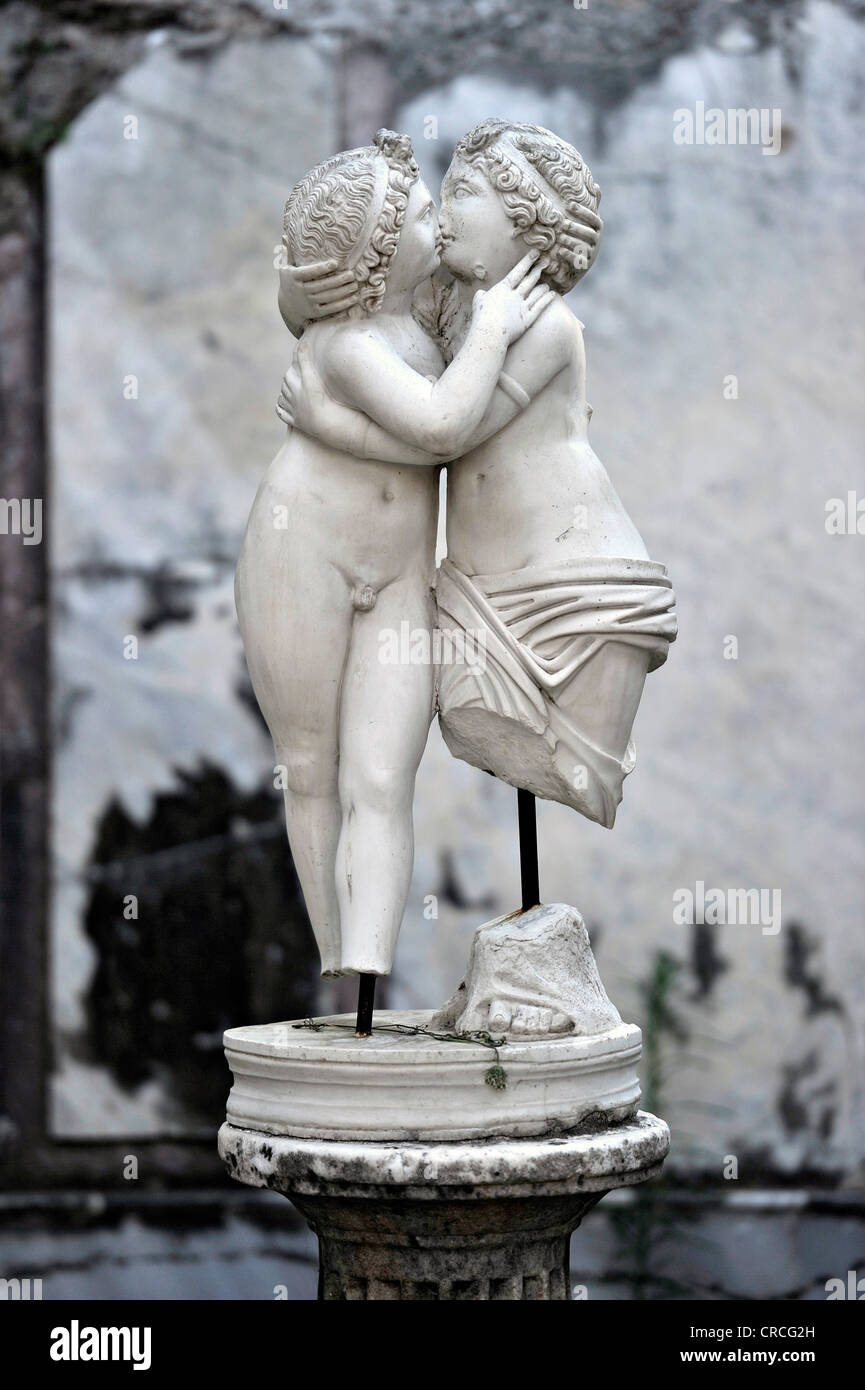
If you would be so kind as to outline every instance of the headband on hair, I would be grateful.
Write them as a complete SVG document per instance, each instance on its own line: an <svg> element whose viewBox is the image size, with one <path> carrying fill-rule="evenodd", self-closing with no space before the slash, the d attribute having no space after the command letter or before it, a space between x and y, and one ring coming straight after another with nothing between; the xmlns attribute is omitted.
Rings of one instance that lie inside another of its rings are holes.
<svg viewBox="0 0 865 1390"><path fill-rule="evenodd" d="M556 244L558 262L567 281L575 271L578 279L594 261L604 225L596 209L601 193L578 152L549 131L539 127L516 124L497 118L489 118L462 137L456 148L456 154L485 168L497 191L504 196L509 215L530 245L540 246L547 236Z"/></svg>
<svg viewBox="0 0 865 1390"><path fill-rule="evenodd" d="M376 158L373 166L375 173L375 185L364 225L359 234L354 247L346 259L346 269L353 270L362 257L378 224L384 208L388 190L390 167L384 158Z"/></svg>
<svg viewBox="0 0 865 1390"><path fill-rule="evenodd" d="M580 224L580 231L585 230L589 234L587 239L595 243L599 240L603 224L599 214L589 207L582 204L567 204L563 198L526 156L514 140L505 134L495 142L504 157L517 166L525 181L532 186L550 203L552 207L564 220ZM504 145L508 146L506 153L500 148Z"/></svg>
<svg viewBox="0 0 865 1390"><path fill-rule="evenodd" d="M380 153L374 164L376 182L364 226L346 263L346 269L353 270L362 258L383 214L388 196L391 173L397 170L408 173L413 182L419 175L419 168L414 158L410 137L382 128L375 133L372 143Z"/></svg>

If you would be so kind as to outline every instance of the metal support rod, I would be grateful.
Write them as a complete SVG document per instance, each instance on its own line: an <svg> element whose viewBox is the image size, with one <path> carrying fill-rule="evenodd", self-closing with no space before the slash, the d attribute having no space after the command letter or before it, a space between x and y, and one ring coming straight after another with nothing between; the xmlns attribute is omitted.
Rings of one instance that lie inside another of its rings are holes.
<svg viewBox="0 0 865 1390"><path fill-rule="evenodd" d="M363 974L359 976L358 1002L355 1037L367 1037L371 1035L377 975L372 974Z"/></svg>
<svg viewBox="0 0 865 1390"><path fill-rule="evenodd" d="M526 911L540 903L535 796L527 790L517 789L522 907L522 911Z"/></svg>

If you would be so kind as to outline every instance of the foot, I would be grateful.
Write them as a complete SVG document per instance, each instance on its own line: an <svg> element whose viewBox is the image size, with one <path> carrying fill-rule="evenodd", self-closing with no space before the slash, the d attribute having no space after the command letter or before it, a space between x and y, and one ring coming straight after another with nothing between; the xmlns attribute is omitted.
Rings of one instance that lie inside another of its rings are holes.
<svg viewBox="0 0 865 1390"><path fill-rule="evenodd" d="M571 1021L564 1013L548 1008L525 1005L504 1000L495 1000L489 1005L487 1028L492 1033L511 1033L515 1035L536 1036L569 1032L572 1027Z"/></svg>

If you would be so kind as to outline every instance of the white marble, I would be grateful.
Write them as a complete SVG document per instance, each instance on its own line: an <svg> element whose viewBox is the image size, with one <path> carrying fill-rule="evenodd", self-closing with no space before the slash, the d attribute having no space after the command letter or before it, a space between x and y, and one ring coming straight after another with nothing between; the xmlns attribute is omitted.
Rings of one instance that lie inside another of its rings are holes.
<svg viewBox="0 0 865 1390"><path fill-rule="evenodd" d="M592 267L601 241L600 190L578 150L541 126L490 118L460 139L442 185L439 219L406 137L380 131L373 146L325 160L296 185L286 203L279 304L288 327L302 335L278 405L290 430L256 497L237 569L238 609L252 681L286 771L286 813L291 844L326 975L389 972L411 880L413 785L434 707L451 753L523 789L563 802L609 828L635 759L631 730L647 672L662 663L676 634L675 603L665 567L653 562L589 442L583 326L562 299ZM434 612L429 598L438 496L437 469L448 467L447 555L436 577Z"/></svg>
<svg viewBox="0 0 865 1390"><path fill-rule="evenodd" d="M497 1051L481 1043L386 1032L386 1027L431 1028L431 1011L377 1011L372 1036L358 1040L352 1015L325 1018L320 1032L297 1026L298 1021L234 1028L225 1033L226 1057L235 1079L227 1104L227 1120L234 1126L277 1134L333 1140L444 1140L560 1133L590 1119L615 1123L633 1114L641 1097L637 1069L641 1046L640 1029L624 1023L588 1037L505 1038ZM486 1083L492 1067L501 1067L503 1088Z"/></svg>
<svg viewBox="0 0 865 1390"><path fill-rule="evenodd" d="M465 1032L483 1029L515 1036L569 1033L587 1037L621 1026L621 1017L609 999L600 978L582 916L567 904L549 904L506 915L480 927L473 939L466 977L452 997L433 1017L431 1026Z"/></svg>
<svg viewBox="0 0 865 1390"><path fill-rule="evenodd" d="M435 620L431 595L438 502L437 465L482 429L511 345L529 331L556 296L539 278L536 253L519 244L497 282L471 302L462 343L447 368L438 342L412 314L413 295L438 268L440 239L434 206L406 137L380 130L372 145L336 156L311 170L292 190L285 209L284 249L301 274L321 266L329 319L307 326L296 357L351 418L345 436L292 428L264 476L250 515L237 568L237 607L251 681L274 740L276 763L284 769L284 796L289 839L325 974L389 974L413 872L413 787L434 707L434 666L431 660L385 659L382 637L406 628L428 638ZM395 437L388 451L364 442L374 431Z"/></svg>

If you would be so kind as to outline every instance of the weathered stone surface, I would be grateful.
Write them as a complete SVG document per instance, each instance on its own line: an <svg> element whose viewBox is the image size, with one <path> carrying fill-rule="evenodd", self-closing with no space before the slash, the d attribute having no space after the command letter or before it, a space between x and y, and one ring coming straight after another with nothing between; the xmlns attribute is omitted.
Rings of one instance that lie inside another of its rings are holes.
<svg viewBox="0 0 865 1390"><path fill-rule="evenodd" d="M597 970L585 925L578 911L565 904L548 904L492 921L479 928L473 939L465 981L429 1023L433 1029L450 1028L466 1033L480 1029L519 1036L568 1033L587 1037L621 1025L622 1019L607 995Z"/></svg>
<svg viewBox="0 0 865 1390"><path fill-rule="evenodd" d="M220 1153L230 1175L240 1182L281 1192L297 1206L319 1237L319 1298L327 1300L491 1300L569 1300L568 1255L569 1237L587 1211L609 1190L639 1183L658 1175L670 1142L666 1124L642 1112L627 1124L593 1133L538 1140L499 1140L460 1144L393 1145L293 1139L223 1125L219 1138Z"/></svg>
<svg viewBox="0 0 865 1390"><path fill-rule="evenodd" d="M230 37L343 32L353 44L384 50L398 89L413 95L458 73L494 71L514 78L531 69L540 86L558 86L562 69L601 106L616 106L642 84L655 79L663 63L697 44L726 54L749 55L777 41L793 74L802 67L802 37L797 28L801 0L754 0L731 16L713 0L666 0L661 6L550 7L539 0L515 8L510 0L444 0L432 11L420 1L369 0L360 8L351 0L288 0L278 7L270 0L238 6L230 0L165 0L154 6L143 0L71 0L48 7L17 0L5 10L0 66L7 95L0 103L0 146L14 159L32 161L62 137L69 123L154 41L169 34L180 51L193 58L206 58ZM858 0L834 0L853 15L862 13ZM464 42L469 25L473 42Z"/></svg>
<svg viewBox="0 0 865 1390"><path fill-rule="evenodd" d="M556 1301L569 1299L568 1258L570 1236L585 1215L604 1195L601 1191L548 1198L523 1197L492 1202L388 1202L291 1195L291 1199L319 1238L319 1298L327 1301Z"/></svg>
<svg viewBox="0 0 865 1390"><path fill-rule="evenodd" d="M307 1195L325 1195L336 1183L342 1196L395 1195L418 1200L436 1200L439 1189L456 1200L515 1198L536 1189L537 1195L566 1195L573 1192L597 1192L638 1183L657 1175L669 1149L670 1137L667 1123L652 1114L640 1112L620 1125L562 1135L520 1139L502 1138L456 1142L395 1143L316 1139L271 1135L226 1124L220 1129L219 1151L232 1176L250 1185L280 1190L280 1184Z"/></svg>

